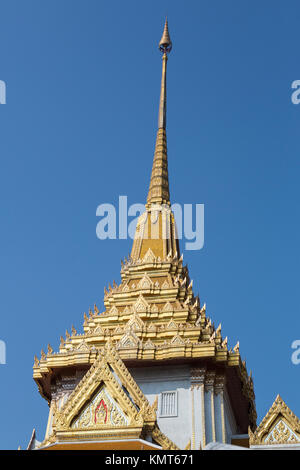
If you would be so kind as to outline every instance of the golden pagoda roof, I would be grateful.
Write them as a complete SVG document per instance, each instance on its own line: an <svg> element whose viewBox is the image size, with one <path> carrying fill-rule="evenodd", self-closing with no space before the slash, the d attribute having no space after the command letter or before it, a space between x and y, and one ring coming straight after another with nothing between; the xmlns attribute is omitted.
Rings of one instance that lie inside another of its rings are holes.
<svg viewBox="0 0 300 470"><path fill-rule="evenodd" d="M83 332L78 334L73 326L71 333L67 331L65 338L61 337L59 351L55 353L49 344L46 354L43 350L40 359L34 358L33 376L43 397L50 401L51 397L51 381L58 377L63 369L80 369L87 371L97 360L99 353L109 341L113 344L120 358L127 364L139 364L142 360L144 365L173 362L194 363L204 361L207 367L216 367L223 371L230 369L230 379L240 396L239 403L249 416L244 419L254 430L256 423L255 398L252 377L248 375L245 362L241 360L238 343L232 350L228 346L227 337L223 338L220 325L216 328L206 312L205 304L201 307L199 298L193 293L193 283L189 276L188 268L183 264L183 257L180 252L174 215L170 206L165 120L166 102L166 79L167 49L163 55L163 66L158 130L146 210L139 218L130 257L122 262L120 283L114 282L104 289L104 311L100 312L97 307L84 314Z"/></svg>

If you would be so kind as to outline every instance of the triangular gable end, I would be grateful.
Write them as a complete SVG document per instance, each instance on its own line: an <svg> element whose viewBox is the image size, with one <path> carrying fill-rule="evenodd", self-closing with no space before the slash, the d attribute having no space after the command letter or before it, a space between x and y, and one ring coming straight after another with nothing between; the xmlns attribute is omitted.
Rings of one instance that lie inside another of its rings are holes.
<svg viewBox="0 0 300 470"><path fill-rule="evenodd" d="M127 323L125 329L131 329L134 331L138 331L143 330L144 326L145 328L145 324L136 312L131 317L129 321Z"/></svg>
<svg viewBox="0 0 300 470"><path fill-rule="evenodd" d="M65 405L55 413L55 430L58 432L75 429L85 429L90 428L99 429L109 426L143 426L144 420L144 416L141 410L147 410L147 419L154 424L156 417L155 412L152 408L116 352L115 348L109 344L98 357L93 365L80 382L71 394Z"/></svg>
<svg viewBox="0 0 300 470"><path fill-rule="evenodd" d="M150 249L152 248L149 248L145 255L143 259L143 263L153 263L155 262L156 258L152 250Z"/></svg>
<svg viewBox="0 0 300 470"><path fill-rule="evenodd" d="M250 446L278 445L283 444L287 445L292 444L296 444L300 445L300 421L289 408L278 394L272 406L253 434L249 428Z"/></svg>
<svg viewBox="0 0 300 470"><path fill-rule="evenodd" d="M153 283L149 276L146 273L140 281L139 280L138 287L140 289L149 289L153 287Z"/></svg>
<svg viewBox="0 0 300 470"><path fill-rule="evenodd" d="M96 438L100 441L115 439L119 440L138 439L142 438L145 432L153 436L153 442L161 445L163 449L178 449L159 429L156 422L156 402L151 406L131 375L112 344L109 341L94 363L71 394L66 402L60 410L56 410L54 414L53 432L49 439L41 444L40 448L44 448L51 443L55 446L61 443L73 442L78 439L87 440Z"/></svg>
<svg viewBox="0 0 300 470"><path fill-rule="evenodd" d="M147 311L149 307L148 303L146 301L142 295L140 295L137 300L133 306L133 310L138 313L143 313L147 312Z"/></svg>
<svg viewBox="0 0 300 470"><path fill-rule="evenodd" d="M117 344L117 346L116 346L118 350L123 348L136 349L140 346L140 341L136 334L134 333L135 332L130 330L125 333Z"/></svg>
<svg viewBox="0 0 300 470"><path fill-rule="evenodd" d="M87 403L85 407L81 410L79 414L72 422L70 426L73 429L85 429L98 428L101 426L128 426L129 420L127 415L122 410L118 403L114 399L105 385L103 383L99 388L94 396Z"/></svg>

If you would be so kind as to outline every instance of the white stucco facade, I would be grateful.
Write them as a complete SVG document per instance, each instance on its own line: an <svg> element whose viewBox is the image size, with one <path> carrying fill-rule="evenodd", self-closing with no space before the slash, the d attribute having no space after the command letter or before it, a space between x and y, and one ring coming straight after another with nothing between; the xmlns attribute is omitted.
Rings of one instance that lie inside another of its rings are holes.
<svg viewBox="0 0 300 470"><path fill-rule="evenodd" d="M227 393L224 375L208 370L204 367L192 367L187 363L186 365L179 365L131 367L129 371L151 405L158 396L157 420L160 430L181 449L188 447L192 449L204 449L208 444L217 442L231 444L232 435L239 434L229 397ZM61 408L84 374L79 371L76 375L64 377L53 386L52 395L52 400L49 412L49 418L46 433L46 437L52 433L53 409L53 404Z"/></svg>
<svg viewBox="0 0 300 470"><path fill-rule="evenodd" d="M130 369L130 372L150 403L152 404L158 395L158 423L161 430L166 435L181 448L185 448L191 436L192 424L191 402L190 397L191 390L190 371L188 366L175 366L171 367L154 367L139 369L140 368ZM161 401L163 392L176 392L177 408L177 412L175 416L162 416L161 411Z"/></svg>
<svg viewBox="0 0 300 470"><path fill-rule="evenodd" d="M200 368L198 369L192 368L188 365L175 365L173 366L163 366L136 368L130 368L130 372L141 389L151 404L158 395L158 407L157 414L159 427L179 448L183 449L190 443L191 449L197 449L204 448L209 442L216 442L231 443L231 435L236 432L236 423L226 391L224 377ZM164 414L163 400L165 396L165 392L169 392L167 398L176 396L176 407L173 400L168 415Z"/></svg>

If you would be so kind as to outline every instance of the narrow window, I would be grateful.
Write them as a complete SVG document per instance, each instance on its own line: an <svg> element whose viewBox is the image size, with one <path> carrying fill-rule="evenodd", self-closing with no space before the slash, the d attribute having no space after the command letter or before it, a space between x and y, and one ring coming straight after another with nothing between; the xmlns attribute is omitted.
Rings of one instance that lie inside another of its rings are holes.
<svg viewBox="0 0 300 470"><path fill-rule="evenodd" d="M177 391L169 391L167 392L163 392L162 391L161 396L160 417L172 417L177 416L177 403L178 399L177 395Z"/></svg>

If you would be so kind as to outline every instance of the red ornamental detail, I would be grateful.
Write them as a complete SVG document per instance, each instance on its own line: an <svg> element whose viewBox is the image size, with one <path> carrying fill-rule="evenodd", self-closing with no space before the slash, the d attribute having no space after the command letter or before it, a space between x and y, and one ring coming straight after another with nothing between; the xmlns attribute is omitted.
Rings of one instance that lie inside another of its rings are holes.
<svg viewBox="0 0 300 470"><path fill-rule="evenodd" d="M101 400L95 411L95 422L96 424L99 416L102 422L103 418L103 417L105 413L104 421L105 425L107 421L107 414L108 414L107 410L107 406L102 398Z"/></svg>

